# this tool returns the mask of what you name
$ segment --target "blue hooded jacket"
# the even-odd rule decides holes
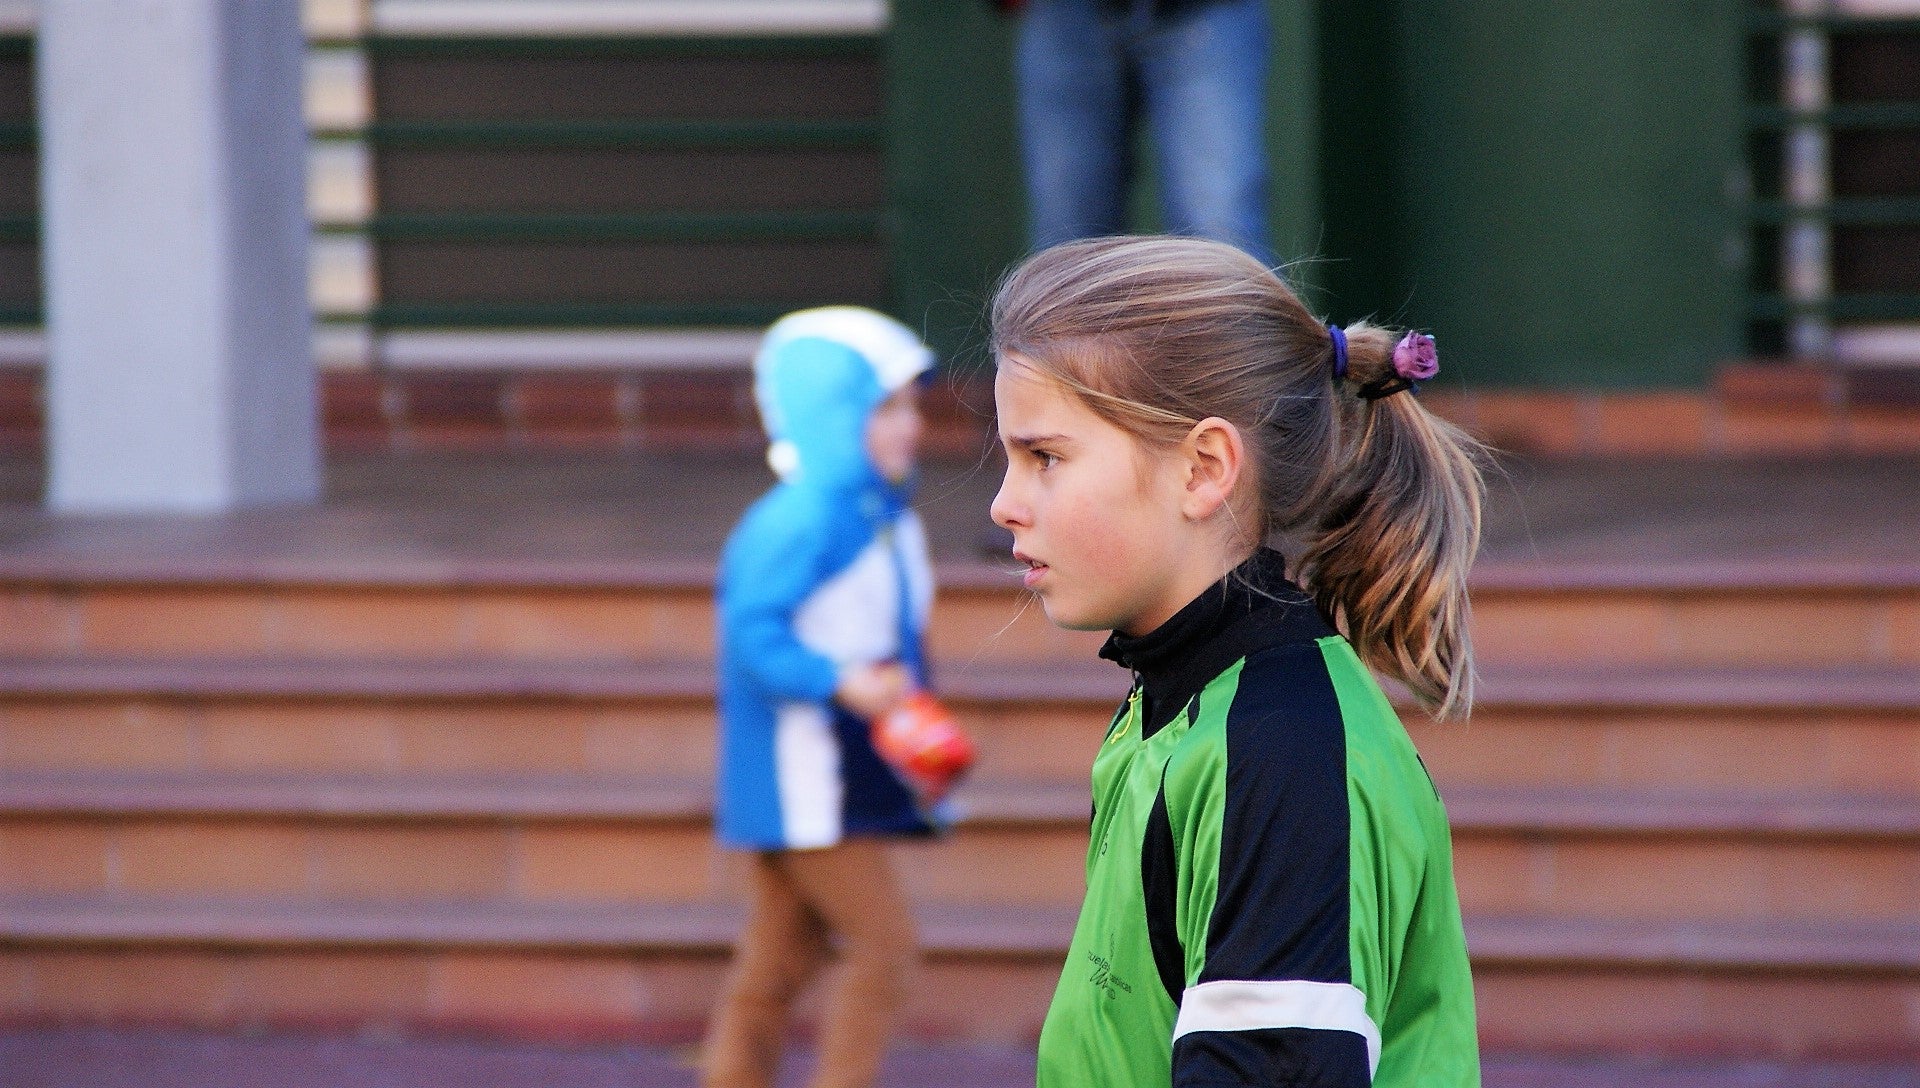
[[[921,642],[931,605],[932,585],[924,529],[907,504],[911,486],[885,480],[866,454],[866,421],[888,396],[930,369],[932,353],[908,328],[883,315],[860,307],[831,307],[794,313],[771,326],[755,358],[755,397],[771,441],[769,459],[782,481],[754,503],[733,531],[722,554],[718,582],[720,746],[716,828],[726,845],[756,849],[824,847],[853,834],[925,834],[933,828],[911,793],[870,744],[869,725],[831,700],[842,669],[896,659],[924,682]]]

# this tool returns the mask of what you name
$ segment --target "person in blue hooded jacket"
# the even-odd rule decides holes
[[[908,505],[919,443],[918,380],[932,365],[932,353],[911,330],[878,312],[851,306],[805,310],[780,319],[767,332],[755,359],[755,397],[771,442],[769,460],[781,481],[753,504],[733,531],[722,554],[718,583],[720,744],[716,826],[722,845],[751,852],[751,912],[707,1040],[702,1073],[709,1088],[765,1088],[774,1081],[791,1000],[836,955],[840,962],[823,1010],[815,1088],[869,1085],[875,1075],[917,954],[911,917],[884,847],[886,837],[929,835],[935,820],[870,743],[870,724],[925,681],[921,642],[931,604],[932,582],[923,526]]]

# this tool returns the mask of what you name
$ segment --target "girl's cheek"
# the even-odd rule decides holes
[[[1128,551],[1122,527],[1108,523],[1110,519],[1101,515],[1098,509],[1076,504],[1075,508],[1063,511],[1057,516],[1062,537],[1076,560],[1087,566],[1089,572],[1096,575],[1113,573],[1113,564],[1123,561]]]
[[[1093,570],[1104,576],[1105,580],[1111,580],[1126,568],[1127,550],[1124,541],[1118,539],[1110,531],[1088,534],[1083,557]]]

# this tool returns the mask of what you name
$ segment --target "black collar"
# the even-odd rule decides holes
[[[1281,643],[1310,641],[1335,633],[1308,595],[1285,577],[1285,559],[1279,552],[1263,548],[1203,592],[1155,630],[1135,638],[1114,631],[1099,654],[1135,672],[1143,697],[1143,739],[1165,725],[1212,680],[1236,661],[1257,650]]]

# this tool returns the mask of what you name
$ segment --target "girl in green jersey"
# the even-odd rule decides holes
[[[1231,246],[1184,238],[1112,238],[1061,245],[1030,258],[1003,283],[993,309],[997,413],[1009,467],[991,513],[1011,533],[1026,583],[1059,626],[1113,631],[1101,655],[1131,669],[1136,680],[1093,764],[1094,814],[1086,900],[1039,1044],[1041,1086],[1414,1085],[1449,1088],[1479,1083],[1473,1000],[1443,807],[1373,672],[1397,679],[1435,714],[1465,715],[1473,696],[1465,578],[1477,547],[1481,486],[1474,443],[1424,409],[1411,393],[1438,368],[1432,338],[1359,324],[1343,329],[1315,319],[1275,274]],[[1294,542],[1291,558],[1266,546],[1279,537]]]

